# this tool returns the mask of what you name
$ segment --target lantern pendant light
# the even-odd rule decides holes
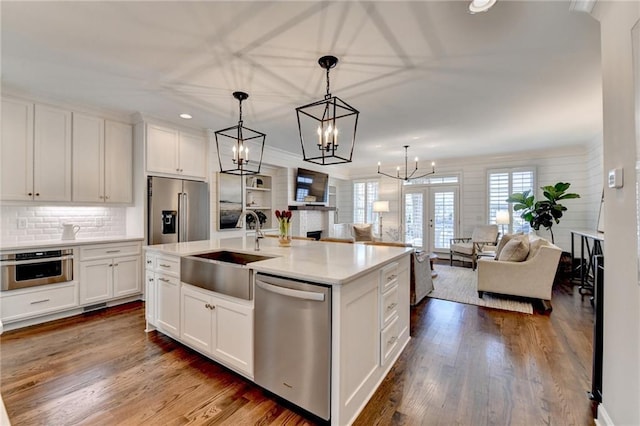
[[[239,101],[239,120],[237,125],[221,130],[215,132],[216,145],[220,168],[221,173],[240,175],[252,175],[260,173],[266,135],[264,133],[248,128],[243,125],[242,112],[242,102],[250,96],[244,92],[237,91],[233,93],[233,97]],[[249,160],[249,148],[251,148],[252,153],[255,159]],[[231,161],[227,160],[229,154],[231,154]]]
[[[333,56],[323,56],[318,61],[319,65],[326,70],[326,93],[324,99],[296,108],[300,141],[302,146],[303,160],[320,165],[328,165],[352,162],[359,111],[354,108],[336,96],[332,96],[330,92],[329,71],[337,65],[338,59]]]

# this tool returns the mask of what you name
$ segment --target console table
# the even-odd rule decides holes
[[[572,262],[576,257],[575,237],[580,238],[580,260],[579,264],[576,268],[572,268],[572,280],[579,280],[580,284],[579,291],[582,296],[586,294],[593,295],[595,271],[596,266],[594,262],[594,256],[603,256],[602,244],[604,240],[604,234],[593,230],[571,230],[571,250]]]

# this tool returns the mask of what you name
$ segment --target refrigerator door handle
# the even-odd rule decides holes
[[[179,242],[186,241],[185,228],[185,218],[183,194],[185,194],[179,191],[178,196],[178,236],[177,241]]]
[[[182,206],[181,210],[182,214],[183,232],[182,230],[183,241],[189,241],[188,236],[189,237],[188,233],[189,227],[188,220],[189,214],[188,210],[189,202],[188,197],[188,193],[184,192],[182,194]]]

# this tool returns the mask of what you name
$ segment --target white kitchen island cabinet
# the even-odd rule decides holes
[[[295,240],[289,248],[278,247],[277,242],[266,238],[261,244],[261,254],[272,258],[247,264],[254,272],[331,287],[331,350],[330,397],[331,425],[350,425],[362,410],[409,342],[409,268],[412,249],[405,248]],[[180,282],[180,306],[173,311],[179,313],[179,324],[173,328],[180,330],[166,333],[188,346],[253,380],[254,348],[254,320],[255,300],[242,300],[222,295]],[[174,258],[213,251],[226,250],[254,253],[254,242],[252,238],[243,237],[182,243],[147,246],[147,260],[151,265],[162,257]],[[165,332],[160,320],[162,304],[159,288],[155,301],[147,301],[147,321],[155,314],[158,331]],[[148,322],[147,329],[154,330],[154,325]],[[283,352],[293,349],[284,347]]]
[[[243,301],[214,296],[212,292],[188,285],[183,284],[181,288],[181,339],[184,343],[226,365],[231,366],[249,378],[253,378],[253,307],[250,301]]]

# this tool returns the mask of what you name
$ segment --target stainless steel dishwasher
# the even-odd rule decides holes
[[[277,277],[258,273],[256,277],[255,296],[255,344],[254,381],[264,388],[325,420],[330,420],[331,332],[331,287]]]

